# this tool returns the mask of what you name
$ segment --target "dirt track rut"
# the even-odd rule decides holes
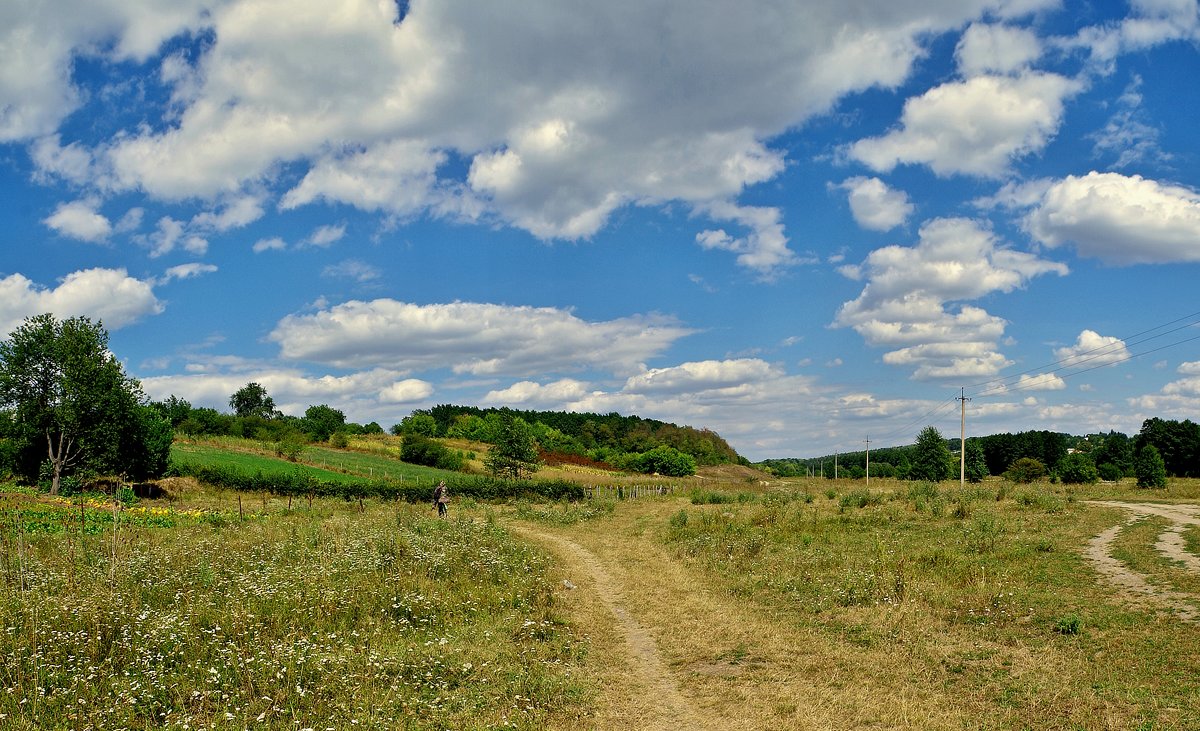
[[[1184,621],[1200,624],[1200,596],[1176,591],[1152,584],[1142,575],[1131,570],[1112,555],[1112,544],[1122,529],[1143,518],[1152,516],[1166,519],[1172,523],[1158,538],[1154,548],[1163,556],[1182,565],[1185,569],[1200,574],[1200,558],[1186,550],[1182,534],[1187,526],[1200,526],[1200,506],[1129,503],[1110,501],[1089,501],[1090,505],[1120,509],[1131,514],[1125,521],[1103,532],[1091,540],[1085,550],[1085,555],[1102,576],[1132,601],[1168,610]]]

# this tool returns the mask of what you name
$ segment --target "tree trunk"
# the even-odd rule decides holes
[[[67,439],[64,432],[59,432],[57,450],[51,435],[47,432],[48,456],[53,470],[50,494],[55,496],[59,494],[62,473],[72,459],[70,452],[73,440]]]

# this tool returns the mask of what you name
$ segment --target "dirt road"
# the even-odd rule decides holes
[[[1112,544],[1123,528],[1144,518],[1152,516],[1167,519],[1171,524],[1157,539],[1155,547],[1160,554],[1190,571],[1200,573],[1200,558],[1186,550],[1182,533],[1188,526],[1200,526],[1200,506],[1129,503],[1110,501],[1088,501],[1090,505],[1120,509],[1130,514],[1125,521],[1101,533],[1090,541],[1085,551],[1086,556],[1103,578],[1117,588],[1131,601],[1168,610],[1184,621],[1200,624],[1200,596],[1179,592],[1151,583],[1146,577],[1131,570],[1112,555]]]

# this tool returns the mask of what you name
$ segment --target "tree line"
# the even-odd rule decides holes
[[[1144,421],[1140,432],[1132,437],[1116,431],[1078,436],[1042,430],[974,437],[966,439],[966,479],[976,482],[989,475],[1006,476],[1020,482],[1043,477],[1070,482],[1090,482],[1135,477],[1145,486],[1163,486],[1167,477],[1200,477],[1200,426],[1190,420],[1177,421],[1153,418]],[[933,427],[925,428],[914,444],[870,450],[870,472],[872,476],[938,481],[958,476],[960,470],[959,439],[945,439]],[[838,477],[859,478],[866,476],[867,455],[866,450],[812,458],[768,459],[756,465],[780,476],[834,476],[835,462]]]

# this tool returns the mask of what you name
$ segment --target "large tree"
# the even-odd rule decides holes
[[[928,426],[918,434],[908,474],[909,479],[931,481],[936,482],[948,479],[951,475],[951,455],[945,440],[937,429],[932,426]]]
[[[171,437],[171,426],[147,401],[138,382],[126,376],[119,362],[108,349],[108,335],[101,324],[80,316],[60,321],[47,314],[26,319],[0,346],[0,405],[11,410],[10,438],[14,444],[12,470],[30,482],[48,476],[52,493],[57,495],[63,476],[84,470],[97,473],[122,474],[138,479],[161,475],[167,466]]]
[[[229,402],[230,406],[238,417],[251,417],[256,416],[265,419],[273,418],[276,414],[275,403],[263,386],[255,382],[251,382],[230,396]]]

